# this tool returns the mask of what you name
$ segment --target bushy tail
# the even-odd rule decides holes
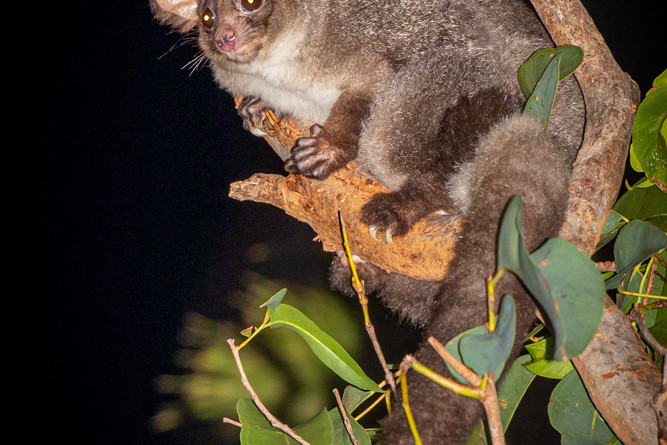
[[[465,214],[465,223],[462,236],[457,243],[453,261],[426,335],[434,337],[444,343],[463,331],[487,322],[486,278],[494,273],[497,232],[503,212],[511,197],[520,193],[524,203],[523,213],[525,234],[529,249],[533,250],[548,238],[556,235],[562,223],[567,199],[567,179],[568,163],[564,154],[536,120],[523,115],[515,115],[494,126],[480,142],[473,160],[461,166],[448,184],[453,199]],[[480,401],[457,395],[414,373],[408,374],[410,404],[422,439],[425,444],[454,444],[464,443],[482,412]],[[519,341],[534,321],[534,306],[531,298],[516,279],[506,273],[496,288],[497,297],[510,293],[516,300],[518,317],[517,334]],[[414,443],[402,409],[397,409],[383,423],[386,444],[398,445]],[[416,355],[418,360],[438,372],[449,375],[442,361],[425,342]],[[517,344],[510,362],[517,355],[521,346]]]

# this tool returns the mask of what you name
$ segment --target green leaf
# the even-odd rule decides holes
[[[547,128],[552,110],[558,83],[560,65],[562,57],[559,53],[554,59],[550,61],[532,93],[528,98],[524,109],[524,113],[530,114],[539,119],[543,126]]]
[[[362,403],[370,396],[375,392],[371,391],[364,391],[356,387],[352,386],[347,386],[343,392],[342,401],[343,405],[348,413],[351,413]]]
[[[600,238],[600,239],[596,247],[596,251],[599,250],[610,242],[615,238],[619,231],[625,224],[625,220],[623,220],[622,215],[616,211],[612,209],[604,224]]]
[[[281,303],[288,289],[283,288],[272,296],[272,297],[260,306],[260,308],[267,307],[270,316]]]
[[[665,133],[667,129],[665,122],[667,115],[667,87],[659,87],[651,92],[639,105],[635,118],[632,135],[632,155],[641,167],[638,171],[643,171],[651,181],[661,184],[661,189],[667,187],[667,150],[665,140]]]
[[[333,425],[333,438],[332,445],[352,445],[352,442],[343,421],[340,411],[336,408],[327,411]],[[369,435],[359,423],[347,412],[346,415],[350,422],[353,433],[360,445],[371,445],[371,441]]]
[[[495,331],[489,332],[487,326],[479,326],[468,330],[458,335],[448,342],[445,347],[453,356],[471,369],[480,376],[493,372],[495,381],[500,377],[506,361],[514,343],[516,327],[516,307],[512,297],[508,295],[502,300]],[[465,384],[469,383],[453,369],[447,365],[453,376],[460,381]]]
[[[626,273],[630,271],[636,266],[661,250],[667,248],[667,238],[664,232],[650,223],[638,220],[632,220],[619,232],[614,247],[614,255],[616,264],[617,274],[605,283],[606,289],[613,289],[617,287],[624,278]]]
[[[299,444],[285,433],[271,426],[269,422],[250,399],[240,399],[237,403],[237,412],[242,425],[240,437],[242,445],[294,445]],[[322,409],[318,414],[307,422],[297,427],[293,428],[294,432],[312,445],[331,445],[333,438],[333,425],[329,416],[326,410]]]
[[[556,339],[554,359],[565,360],[580,353],[586,346],[596,331],[601,318],[604,301],[604,289],[599,272],[593,263],[575,247],[563,240],[555,238],[549,240],[539,249],[532,254],[528,253],[523,237],[523,228],[521,218],[521,197],[515,196],[511,201],[504,215],[499,234],[497,268],[511,271],[518,276],[548,316]]]
[[[658,217],[667,215],[667,195],[654,185],[647,187],[637,187],[636,183],[633,188],[625,193],[621,197],[614,206],[613,210],[628,220],[638,219],[639,220],[648,220],[653,223],[664,231],[667,231],[667,226],[663,225],[661,227]]]
[[[571,372],[558,383],[551,396],[552,401],[547,408],[551,424],[561,435],[561,444],[565,445],[596,444],[607,444],[614,440],[614,435],[595,409],[588,396],[584,386],[576,372]]]
[[[653,326],[649,330],[656,340],[663,346],[667,345],[667,320],[662,320]],[[662,308],[657,311],[662,311],[667,312],[667,308]]]
[[[527,98],[530,96],[538,82],[542,76],[548,64],[554,59],[556,55],[560,55],[562,58],[559,76],[559,80],[562,80],[573,72],[581,63],[583,59],[583,51],[579,47],[568,45],[565,45],[554,48],[544,48],[537,51],[520,67],[518,75],[523,94]]]
[[[528,388],[535,378],[535,374],[527,371],[524,366],[530,359],[529,355],[524,355],[517,358],[509,369],[505,374],[505,378],[498,391],[498,397],[500,408],[500,414],[504,432],[506,431],[520,402],[525,394]]]
[[[275,310],[268,325],[273,329],[285,327],[299,334],[318,358],[328,367],[347,382],[362,389],[382,392],[378,385],[364,373],[362,369],[337,341],[323,331],[319,327],[300,311],[293,307],[282,303]]]
[[[538,342],[529,344],[525,346],[533,360],[529,363],[524,364],[526,369],[535,374],[543,377],[555,379],[561,379],[573,369],[573,364],[569,361],[558,361],[552,360],[554,348],[554,337],[549,337]]]

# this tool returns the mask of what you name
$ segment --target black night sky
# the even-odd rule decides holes
[[[207,69],[191,72],[182,68],[196,53],[189,45],[169,51],[179,37],[153,22],[147,1],[122,1],[77,5],[66,11],[40,8],[50,25],[40,46],[41,56],[31,62],[46,75],[31,90],[40,100],[29,105],[38,111],[38,151],[33,159],[26,157],[36,175],[37,191],[20,204],[19,212],[31,219],[32,238],[37,243],[36,263],[29,264],[29,289],[38,305],[39,347],[30,351],[38,377],[28,385],[32,418],[52,438],[64,439],[71,444],[175,444],[148,431],[148,418],[155,413],[159,398],[153,390],[153,379],[159,374],[171,371],[177,333],[187,311],[199,311],[218,319],[232,316],[224,297],[238,286],[238,273],[250,267],[244,251],[254,243],[270,243],[275,261],[253,269],[278,278],[325,283],[329,255],[321,253],[310,229],[266,205],[236,202],[227,197],[228,184],[259,172],[281,172],[281,162],[261,140],[242,131],[230,97],[216,88]],[[667,65],[657,26],[656,1],[614,2],[590,0],[586,3],[622,68],[631,73],[645,93],[651,82]]]

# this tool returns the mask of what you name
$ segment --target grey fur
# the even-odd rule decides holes
[[[269,106],[278,112],[317,122],[309,137],[299,140],[286,165],[287,170],[321,179],[352,160],[393,192],[376,196],[363,210],[363,222],[400,237],[418,220],[437,210],[464,214],[466,223],[449,274],[442,283],[422,282],[396,274],[389,274],[368,263],[360,269],[369,291],[375,291],[388,306],[444,342],[460,332],[486,322],[485,278],[493,273],[495,238],[503,209],[513,194],[524,196],[524,226],[532,249],[559,230],[567,198],[567,174],[582,138],[584,105],[576,81],[568,78],[559,91],[548,134],[536,121],[520,114],[523,98],[517,80],[517,69],[536,49],[553,45],[533,12],[520,0],[411,0],[359,1],[265,0],[257,12],[243,12],[239,0],[150,0],[158,20],[182,30],[198,26],[199,41],[219,85],[232,93],[261,98],[248,100],[240,110],[248,128],[255,112]],[[480,410],[479,402],[455,396],[423,378],[410,375],[411,405],[425,444],[463,444]],[[517,281],[507,276],[497,287],[498,296],[510,292],[516,299],[520,313],[518,330],[522,333],[533,321],[534,305]],[[399,405],[384,424],[387,444],[413,443]],[[334,287],[351,294],[348,269],[336,259],[329,274]],[[425,344],[416,354],[426,365],[445,373],[440,359]],[[216,15],[216,25],[209,31],[196,21],[206,6]],[[197,2],[197,15],[174,16],[184,4],[192,6]],[[238,55],[229,50],[229,30],[222,41],[222,30],[232,29]]]

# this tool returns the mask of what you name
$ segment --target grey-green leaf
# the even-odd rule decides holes
[[[459,349],[463,362],[480,376],[486,373],[494,373],[497,380],[500,376],[498,369],[502,370],[514,344],[516,329],[516,306],[513,298],[509,294],[503,298],[494,331],[481,334],[472,334],[461,337]]]
[[[446,349],[457,359],[473,370],[477,374],[481,376],[487,373],[493,373],[496,380],[500,377],[506,361],[514,344],[516,325],[516,307],[512,297],[508,295],[503,298],[494,333],[490,332],[486,326],[478,326],[468,330],[456,336],[445,345]],[[465,384],[469,383],[452,368],[448,366],[450,371],[455,378]]]
[[[299,334],[318,358],[328,367],[347,382],[362,389],[371,391],[382,392],[381,388],[371,379],[367,376],[356,362],[338,342],[319,328],[316,324],[296,308],[282,303],[274,311],[268,326],[272,328],[287,328]]]
[[[537,265],[549,284],[550,294],[547,299],[542,295],[535,295],[552,324],[555,337],[554,360],[566,360],[581,353],[588,344],[597,330],[603,313],[605,291],[603,282],[598,270],[592,261],[571,244],[562,239],[552,238],[531,255],[532,262]]]
[[[560,65],[562,59],[562,55],[558,54],[550,61],[540,79],[531,94],[528,98],[524,108],[524,112],[533,116],[540,120],[543,126],[547,129],[552,109],[558,84]]]
[[[595,409],[588,396],[582,382],[576,372],[571,372],[558,383],[551,396],[552,403],[548,405],[548,412],[551,424],[561,435],[561,445],[578,445],[585,444],[598,445],[608,444],[614,439],[614,435]]]
[[[556,340],[554,359],[565,360],[580,353],[588,343],[597,329],[602,314],[604,298],[604,289],[600,275],[594,264],[576,248],[565,241],[555,238],[548,241],[533,254],[529,254],[523,240],[521,216],[521,199],[516,195],[511,201],[504,215],[499,235],[497,268],[510,270],[517,275],[530,291],[550,320]]]

